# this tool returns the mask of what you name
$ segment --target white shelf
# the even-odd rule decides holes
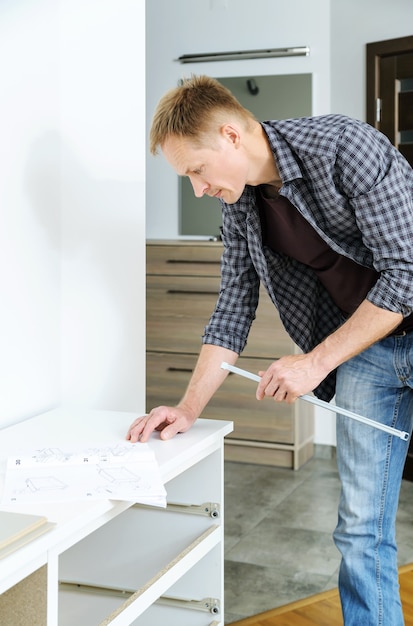
[[[0,561],[0,590],[21,589],[19,602],[26,602],[30,612],[37,598],[27,596],[28,583],[41,565],[48,565],[47,606],[47,626],[71,626],[75,624],[126,626],[134,624],[141,626],[163,623],[178,623],[182,626],[207,626],[220,624],[221,615],[187,606],[187,599],[197,604],[205,598],[212,598],[223,613],[223,437],[232,430],[232,423],[218,420],[199,420],[188,432],[164,443],[156,433],[150,442],[158,461],[168,494],[168,509],[134,506],[125,502],[106,501],[57,505],[18,505],[17,510],[45,515],[56,524],[51,531]],[[21,448],[22,440],[30,442],[30,447],[53,445],[60,441],[82,443],[96,441],[96,431],[100,442],[122,439],[135,415],[124,413],[59,409],[2,431],[0,439],[0,460],[3,473],[6,457]],[[58,580],[104,588],[106,593],[86,592],[80,587],[59,587]],[[8,615],[6,592],[0,599],[1,615]],[[152,606],[163,595],[173,598],[172,604]],[[111,590],[126,590],[124,595],[114,595]],[[180,615],[177,622],[169,618],[169,614]]]

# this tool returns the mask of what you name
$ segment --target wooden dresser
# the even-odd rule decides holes
[[[183,395],[201,347],[201,338],[217,299],[220,281],[220,260],[223,248],[221,242],[199,241],[160,241],[147,241],[147,350],[146,411],[160,404],[175,405]],[[286,467],[297,469],[313,455],[314,418],[312,406],[299,400],[292,405],[275,403],[268,399],[258,402],[255,398],[256,383],[231,373],[202,414],[205,418],[230,420],[234,422],[234,432],[225,440],[225,459]],[[246,348],[236,365],[254,373],[266,368],[275,358],[296,352],[296,348],[282,326],[277,313],[266,292],[262,290],[256,319],[252,326]]]

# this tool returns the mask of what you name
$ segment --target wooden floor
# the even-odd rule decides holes
[[[339,597],[337,589],[333,589],[295,602],[233,623],[230,626],[343,626]],[[413,563],[399,568],[400,589],[405,621],[405,626],[413,626]]]

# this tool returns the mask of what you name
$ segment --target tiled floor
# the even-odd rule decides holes
[[[326,455],[323,451],[298,471],[248,464],[225,462],[225,625],[237,620],[337,586],[339,554],[333,543],[332,534],[336,523],[339,492],[339,480],[334,458],[319,458]],[[403,480],[397,524],[399,551],[399,566],[413,561],[413,483]]]

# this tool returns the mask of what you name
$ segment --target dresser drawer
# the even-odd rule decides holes
[[[203,324],[207,322],[215,306],[218,297],[220,281],[218,277],[173,276],[169,277],[154,275],[147,282],[147,308],[148,318],[153,315],[163,317],[173,316],[178,318],[185,317],[197,317]]]
[[[294,442],[294,405],[279,404],[269,399],[258,402],[255,397],[256,383],[230,373],[227,379],[212,399],[202,414],[204,418],[234,420],[234,432],[227,436],[238,439],[287,444]],[[147,352],[147,382],[146,411],[161,404],[174,405],[180,400],[184,393],[198,356],[185,354],[152,353]],[[256,359],[240,358],[237,363],[241,367],[255,373],[267,367],[271,361]]]
[[[146,330],[147,350],[198,353],[202,344],[201,340],[205,327],[214,308],[217,298],[219,287],[219,277],[179,277],[151,276],[147,289],[147,321]]]
[[[223,246],[221,242],[194,241],[170,241],[154,240],[147,244],[147,411],[160,404],[175,405],[183,396],[202,346],[202,336],[212,314],[219,294],[221,261]],[[234,421],[234,431],[227,437],[226,456],[227,460],[275,465],[297,469],[313,455],[313,408],[300,401],[290,405],[267,399],[260,402],[255,399],[256,383],[231,373],[203,412],[203,417]],[[265,289],[261,287],[256,317],[251,327],[246,346],[238,362],[239,367],[255,373],[266,368],[274,359],[298,351],[282,325],[280,318]]]
[[[203,243],[199,245],[193,243],[190,245],[148,245],[146,249],[146,274],[174,275],[211,276],[220,276],[220,262],[223,250],[222,244],[218,243]]]
[[[147,350],[197,353],[200,348],[202,335],[216,304],[220,281],[219,277],[163,276],[151,276],[147,289]],[[274,358],[291,353],[295,350],[293,343],[284,329],[275,308],[265,290],[261,287],[259,304],[256,317],[252,325],[243,355],[255,357]]]

